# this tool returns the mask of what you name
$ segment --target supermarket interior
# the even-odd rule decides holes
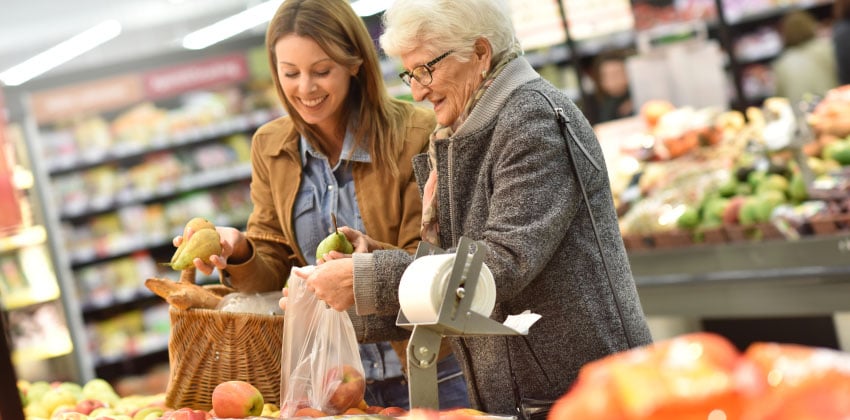
[[[90,0],[69,2],[38,0],[0,5],[0,199],[0,297],[6,354],[16,381],[85,383],[104,378],[122,396],[165,393],[170,379],[169,341],[173,321],[169,304],[144,286],[146,278],[180,279],[167,263],[175,251],[172,241],[191,217],[202,216],[219,225],[245,228],[251,209],[251,135],[263,124],[285,114],[275,91],[264,44],[266,23],[282,0]],[[721,334],[742,351],[755,342],[782,342],[850,352],[850,170],[842,167],[850,164],[850,85],[835,56],[815,64],[817,76],[797,62],[787,83],[785,17],[802,12],[816,23],[814,43],[850,51],[850,41],[833,41],[837,1],[821,0],[509,0],[513,21],[527,61],[546,79],[569,95],[592,125],[604,151],[621,230],[642,305],[655,341],[699,331]],[[110,35],[88,51],[38,71],[18,65],[93,26]],[[223,39],[192,44],[191,33],[247,10],[254,10],[252,24]],[[381,14],[391,1],[351,1],[375,39],[381,34]],[[412,100],[410,89],[399,78],[401,63],[381,55],[386,88],[396,97]],[[15,385],[1,368],[0,393]],[[220,282],[216,273],[195,280],[206,285]],[[801,88],[789,86],[809,77],[818,82]],[[844,25],[850,25],[850,11],[844,10]]]

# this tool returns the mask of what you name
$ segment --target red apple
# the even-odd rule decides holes
[[[262,413],[264,402],[263,396],[259,390],[251,384],[244,381],[235,380],[223,382],[216,386],[212,394],[212,407],[217,416],[223,418],[242,418],[252,416],[258,416]]]
[[[340,368],[336,367],[329,369],[325,377],[325,391],[332,393],[326,405],[326,411],[330,414],[339,414],[352,407],[357,407],[360,402],[364,398],[366,385],[365,380],[362,373],[351,365],[344,365]]]
[[[95,409],[100,407],[104,407],[104,403],[101,401],[93,399],[82,399],[76,404],[75,411],[83,414],[88,415]]]
[[[368,406],[364,411],[368,414],[379,414],[384,408],[383,406],[373,405],[372,406]]]
[[[169,420],[206,420],[208,417],[207,412],[200,410],[196,410],[188,407],[184,407],[173,411],[167,415]],[[162,418],[166,418],[165,413]]]
[[[378,414],[383,416],[392,417],[399,417],[408,414],[408,411],[400,407],[394,406],[390,406],[381,410]]]
[[[302,407],[295,411],[293,417],[308,417],[317,418],[326,417],[329,415],[322,411],[311,407]]]

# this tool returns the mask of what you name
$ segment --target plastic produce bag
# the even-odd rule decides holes
[[[281,417],[285,418],[306,415],[298,410],[310,407],[323,413],[312,412],[313,415],[338,415],[353,407],[357,407],[362,400],[365,392],[364,374],[354,329],[347,312],[339,312],[329,307],[306,288],[306,282],[298,276],[292,274],[288,281],[289,290],[285,312],[281,367]],[[312,265],[297,270],[313,270]]]

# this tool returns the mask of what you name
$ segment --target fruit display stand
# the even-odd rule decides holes
[[[850,310],[850,233],[823,235],[802,238],[792,241],[769,241],[697,246],[630,252],[630,261],[645,312],[650,316],[722,317],[727,316],[778,316],[828,314]]]
[[[621,211],[621,226],[644,309],[649,317],[680,319],[689,330],[701,328],[690,321],[712,319],[741,319],[820,318],[829,320],[835,347],[850,349],[850,325],[845,325],[843,313],[850,311],[850,303],[844,298],[850,290],[850,266],[847,254],[850,250],[850,215],[847,208],[850,145],[848,124],[840,125],[850,117],[850,90],[847,86],[836,89],[802,115],[794,115],[784,98],[770,98],[763,108],[751,108],[736,116],[736,111],[705,113],[700,121],[680,117],[687,114],[676,108],[595,127],[608,159],[612,186]],[[623,171],[619,163],[624,149],[633,157],[643,153],[639,176]],[[636,139],[649,146],[625,148],[616,139]],[[683,131],[672,130],[665,118],[674,115]],[[707,128],[717,133],[715,141],[705,134]],[[782,137],[791,138],[791,143],[781,143]],[[692,119],[703,111],[689,112]]]

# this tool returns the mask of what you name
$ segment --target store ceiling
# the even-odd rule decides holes
[[[105,44],[43,75],[49,77],[73,71],[77,71],[181,50],[180,42],[184,35],[260,3],[260,0],[26,0],[0,0],[0,72],[7,69],[90,27],[109,19],[117,19],[123,26],[121,35]],[[255,36],[262,32],[263,27],[240,36]]]

